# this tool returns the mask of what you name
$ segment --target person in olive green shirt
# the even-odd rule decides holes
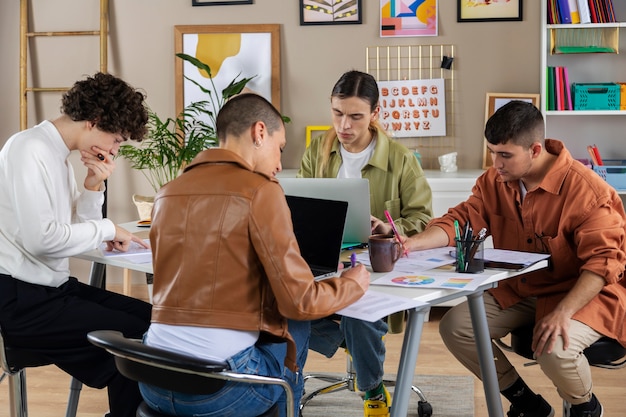
[[[388,137],[378,123],[379,109],[379,92],[377,83],[371,75],[353,70],[343,74],[334,87],[331,96],[333,127],[323,135],[313,140],[305,152],[297,176],[309,178],[365,178],[369,179],[372,233],[392,233],[392,227],[386,220],[384,211],[388,210],[395,223],[398,232],[410,236],[423,231],[432,217],[432,194],[422,169],[412,152],[404,146]],[[352,356],[358,389],[365,392],[364,412],[366,417],[375,416],[388,416],[391,399],[382,382],[385,347],[382,339],[388,329],[387,322],[380,320],[374,323],[343,317],[338,322],[335,316],[312,322],[310,348],[328,357],[332,356],[340,346],[345,346]]]
[[[376,98],[372,105],[368,96],[348,96],[349,93],[334,93],[331,101],[334,126],[324,134],[312,140],[305,152],[297,176],[308,178],[368,178],[370,188],[370,209],[372,217],[372,231],[376,233],[392,233],[392,229],[385,219],[384,210],[388,210],[399,232],[408,236],[421,232],[432,217],[432,193],[423,171],[412,151],[387,136],[378,123],[378,87],[374,83]],[[352,71],[345,74],[337,85],[350,83],[350,77],[369,76],[369,74]],[[360,88],[364,89],[366,84],[361,81]]]

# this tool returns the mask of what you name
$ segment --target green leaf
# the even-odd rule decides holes
[[[205,71],[210,79],[211,78],[212,78],[211,68],[206,64],[195,57],[182,53],[177,53],[176,56],[192,64],[198,68]]]

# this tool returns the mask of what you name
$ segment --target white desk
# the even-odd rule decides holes
[[[431,289],[382,286],[371,285],[370,289],[411,298],[425,302],[427,306],[409,311],[402,347],[391,413],[391,417],[399,417],[407,415],[413,375],[417,360],[420,340],[424,321],[431,306],[439,305],[466,296],[468,301],[472,324],[475,334],[483,385],[487,403],[488,415],[492,417],[503,417],[503,412],[492,349],[483,301],[483,294],[485,290],[497,286],[497,282],[520,274],[547,267],[547,261],[544,260],[522,271],[485,270],[485,273],[491,274],[491,278],[475,291],[469,291],[445,289]],[[373,279],[384,274],[371,274]]]
[[[479,360],[489,416],[494,417],[503,417],[503,412],[491,344],[483,301],[483,291],[497,285],[497,282],[520,274],[547,267],[547,261],[544,260],[522,271],[511,271],[487,270],[492,276],[488,281],[475,291],[469,291],[446,289],[432,289],[380,286],[372,285],[371,289],[404,297],[409,297],[427,303],[425,307],[409,310],[408,317],[401,352],[391,412],[391,417],[403,417],[407,415],[412,382],[417,361],[419,346],[425,318],[431,306],[435,306],[460,297],[467,297],[479,355]],[[105,264],[152,274],[152,264],[136,264],[119,257],[104,257],[98,249],[81,255],[76,257],[94,262],[90,281],[95,283],[102,279],[97,275],[102,273]],[[146,230],[138,227],[134,223],[127,223],[121,225],[133,233]],[[378,278],[381,274],[373,273],[372,279]]]

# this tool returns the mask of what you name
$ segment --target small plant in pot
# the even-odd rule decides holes
[[[177,177],[185,166],[200,152],[205,149],[216,146],[218,141],[215,129],[216,116],[224,103],[233,96],[240,93],[252,78],[233,79],[221,92],[221,97],[214,97],[213,91],[217,91],[212,78],[210,67],[194,57],[179,52],[178,57],[191,63],[201,70],[206,71],[213,90],[207,89],[198,83],[185,77],[196,85],[208,96],[207,100],[193,102],[189,104],[174,118],[163,119],[154,112],[148,108],[148,133],[146,139],[136,145],[128,144],[121,145],[118,155],[128,160],[132,168],[141,171],[148,181],[155,193],[166,183]],[[134,195],[133,199],[138,208],[140,220],[149,222],[153,197],[147,197]]]

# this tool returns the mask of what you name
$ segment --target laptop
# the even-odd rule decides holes
[[[342,245],[344,249],[366,245],[371,232],[369,181],[363,178],[280,178],[279,181],[286,195],[299,196],[322,199],[344,201],[348,202],[348,208]]]
[[[336,274],[340,260],[342,238],[349,203],[342,201],[328,200],[295,196],[285,196],[290,209],[294,231],[303,258],[307,263],[316,280],[322,279]]]

